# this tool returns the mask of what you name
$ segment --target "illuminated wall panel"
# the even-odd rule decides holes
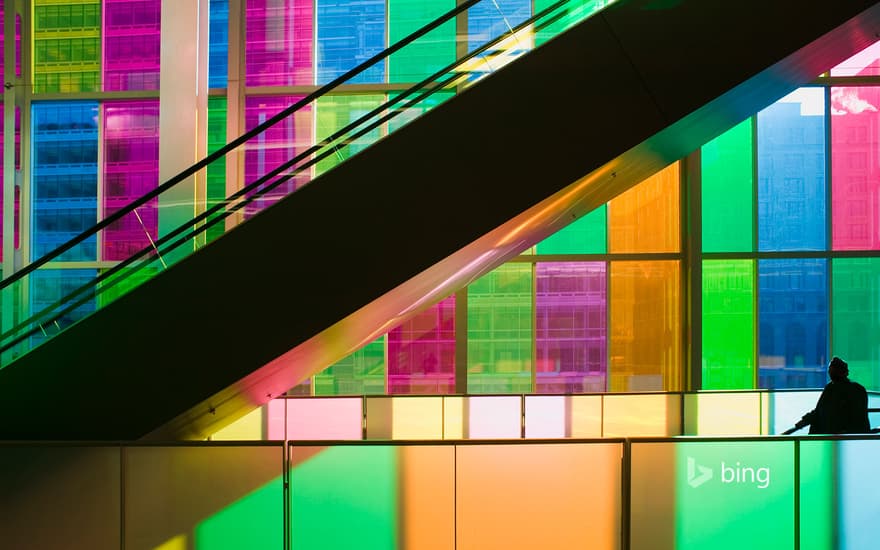
[[[536,264],[536,393],[573,393],[600,392],[606,390],[607,361],[606,356],[607,332],[606,297],[606,266],[604,262],[579,262],[553,263],[546,262]]]
[[[33,42],[33,54],[34,72],[33,79],[34,93],[64,92],[94,92],[100,90],[101,34],[101,0],[72,0],[62,3],[52,0],[35,0],[33,4],[34,29]]]
[[[427,439],[443,439],[443,397],[370,397],[366,399],[366,417],[367,421],[366,434],[366,439],[387,439],[404,440]]]
[[[308,85],[314,83],[313,19],[314,13],[313,0],[246,0],[246,86],[281,86]]]
[[[704,252],[743,252],[752,251],[754,234],[753,225],[754,206],[753,202],[754,182],[753,129],[752,119],[749,118],[708,143],[701,148],[702,216],[702,246]]]
[[[619,443],[604,444],[528,445],[504,445],[458,446],[456,462],[456,550],[493,548],[572,548],[619,549],[621,508],[620,495],[620,471],[622,448]]]
[[[602,436],[602,397],[597,395],[585,396],[553,396],[531,395],[525,397],[525,438],[593,438]]]
[[[827,261],[823,259],[758,260],[759,302],[759,388],[800,388],[823,387],[826,382],[826,370],[828,359],[828,318]]]
[[[756,384],[754,331],[755,327],[755,263],[751,260],[703,260],[702,273],[702,389],[752,389]]]
[[[608,202],[609,242],[609,251],[614,253],[677,252],[680,248],[679,212],[680,206],[680,163],[674,163]]]
[[[0,453],[0,528],[3,549],[40,549],[61,548],[73,550],[108,550],[121,548],[120,516],[121,512],[120,464],[118,448],[25,447],[4,447]]]
[[[880,258],[839,258],[832,261],[832,328],[832,347],[833,353],[845,359],[849,366],[850,378],[860,383],[870,390],[880,389],[880,372],[877,367],[880,363]]]
[[[385,48],[385,0],[362,0],[354,3],[342,0],[316,0],[316,50],[317,84],[323,84],[331,81],[364,62]],[[346,83],[378,83],[384,80],[384,62],[375,64]]]
[[[880,105],[880,89],[872,87],[832,87],[831,92],[831,147],[832,215],[832,241],[834,250],[880,250],[880,205],[877,200],[880,189],[880,162],[876,153],[880,146],[878,109]]]
[[[603,396],[603,427],[602,436],[608,437],[663,436],[681,435],[682,426],[681,414],[682,406],[680,394],[646,394],[616,395],[610,394]]]
[[[159,90],[159,84],[161,0],[103,0],[103,85],[105,91],[138,90]]]
[[[453,18],[390,56],[388,60],[388,81],[396,83],[417,83],[450,64],[456,59],[455,42],[455,19]],[[388,0],[388,46],[393,45],[455,7],[455,0]]]
[[[783,98],[758,114],[757,140],[758,192],[758,243],[760,251],[801,250],[822,250],[826,249],[825,194],[825,105],[824,90],[820,88],[802,88]]]
[[[537,244],[535,250],[537,254],[601,254],[607,252],[607,207],[602,205]]]
[[[359,440],[363,438],[363,402],[361,397],[354,398],[301,398],[287,399],[283,401],[286,405],[286,434],[288,440]],[[274,439],[282,439],[274,424],[276,417],[270,415],[269,436]]]
[[[125,469],[124,547],[133,550],[151,550],[183,536],[188,543],[185,548],[207,549],[236,548],[275,549],[283,545],[283,450],[280,444],[269,446],[236,447],[128,447],[123,450]]]
[[[632,447],[631,518],[631,549],[636,550],[736,549],[745,547],[772,550],[794,548],[794,442],[779,442],[736,441],[728,442],[635,443]]]
[[[442,394],[455,393],[455,297],[449,297],[419,313],[388,333],[388,375],[387,394]]]
[[[229,21],[229,0],[210,0],[209,11],[209,51],[208,84],[209,88],[226,88],[228,73],[228,51],[229,37],[228,33]]]
[[[104,201],[104,217],[113,213],[152,190],[158,185],[159,163],[159,100],[143,100],[139,101],[108,101],[103,104],[104,128],[104,163],[103,167]],[[102,257],[106,260],[123,260],[151,244],[158,236],[158,197],[149,202],[138,208],[136,215],[131,213],[107,227],[102,233]]]
[[[750,392],[748,393],[716,393],[684,394],[685,435],[711,436],[720,435],[761,435],[761,394]]]
[[[96,102],[46,102],[34,103],[32,107],[32,179],[32,257],[41,257],[96,223],[98,219],[97,204],[98,106]],[[97,260],[96,237],[92,236],[63,254],[59,259],[71,261]]]
[[[340,130],[355,122],[368,113],[385,102],[385,96],[380,94],[357,95],[326,95],[319,98],[316,103],[316,141],[320,142],[324,139],[335,134]],[[334,150],[333,154],[316,163],[315,174],[319,175],[370,145],[379,139],[381,135],[381,126]],[[368,124],[360,124],[357,129],[363,129]],[[375,117],[369,121],[374,122]]]
[[[468,285],[468,352],[467,393],[513,393],[532,392],[532,329],[533,323],[532,266],[527,264],[506,264]]]
[[[609,390],[614,391],[635,391],[676,390],[680,388],[681,325],[680,268],[678,261],[626,261],[611,263],[611,280],[610,349]]]
[[[385,354],[385,335],[380,337],[350,354],[313,377],[314,389],[314,395],[359,395],[382,394],[386,393],[385,388],[386,369]]]

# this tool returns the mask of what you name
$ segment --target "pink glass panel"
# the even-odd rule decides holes
[[[831,76],[875,76],[880,75],[880,42],[877,42],[841,63],[830,71]]]
[[[246,86],[259,86],[308,85],[314,82],[313,21],[313,0],[247,0],[246,10]]]
[[[245,182],[250,184],[290,160],[299,153],[307,149],[312,144],[312,107],[309,105],[250,140],[246,145],[245,166]],[[247,97],[245,110],[246,128],[249,131],[300,99],[302,96],[279,96],[277,97]],[[274,188],[248,208],[247,212],[255,212],[281,199],[309,181],[310,177],[310,168]]]
[[[880,250],[880,205],[877,198],[880,191],[880,160],[877,153],[880,142],[877,131],[880,126],[880,88],[870,87],[833,87],[831,91],[831,116],[832,136],[831,156],[832,170],[832,245],[834,250]]]
[[[536,267],[537,284],[536,301],[536,383],[537,393],[576,393],[605,391],[607,367],[606,356],[606,269],[604,262],[571,262],[567,263],[538,263]]]
[[[157,186],[158,182],[159,100],[139,101],[108,101],[104,103],[104,218]],[[147,234],[153,239],[157,237],[158,217],[158,199],[154,199],[137,210],[138,216],[128,215],[110,226],[103,232],[103,260],[123,260],[148,245],[150,241]]]
[[[361,397],[349,398],[324,398],[313,397],[282,400],[286,405],[286,432],[288,440],[359,440],[363,438],[363,401]],[[277,438],[278,430],[271,423],[275,417],[270,412],[268,433],[271,439]]]
[[[455,392],[455,297],[449,297],[405,322],[388,333],[388,394],[447,394]]]
[[[161,0],[104,0],[103,5],[103,86],[106,91],[134,90],[159,90],[160,41]]]

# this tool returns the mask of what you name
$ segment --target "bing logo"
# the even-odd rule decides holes
[[[760,489],[766,489],[770,484],[770,467],[755,468],[741,465],[738,460],[734,466],[728,466],[723,460],[720,466],[721,484],[753,484]],[[687,457],[687,484],[693,488],[697,488],[713,479],[713,469],[708,467],[697,464],[693,457]]]

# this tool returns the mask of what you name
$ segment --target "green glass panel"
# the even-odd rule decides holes
[[[226,143],[227,105],[226,97],[209,97],[208,105],[207,152],[212,153],[223,147]],[[207,168],[206,187],[207,209],[226,199],[226,157],[224,156],[210,164]],[[207,230],[207,240],[211,241],[224,233],[224,222],[219,222]]]
[[[326,448],[291,448],[291,461],[295,464],[291,471],[290,511],[291,517],[291,547],[299,550],[362,549],[381,550],[398,548],[398,460],[396,448],[387,446],[350,447],[339,446]]]
[[[418,82],[446,66],[455,60],[455,37],[456,23],[454,18],[403,48],[398,52],[390,56],[388,63],[389,82],[402,83],[413,83]],[[388,20],[389,46],[394,44],[455,7],[455,0],[388,0]]]
[[[352,395],[385,394],[385,337],[384,335],[358,350],[314,376],[314,395],[318,396],[335,395]]]
[[[137,287],[154,276],[162,269],[157,260],[151,265],[142,268],[137,262],[132,267],[124,268],[101,283],[99,290],[98,299],[99,307],[103,307],[125,294],[130,290]]]
[[[530,392],[532,387],[533,323],[533,277],[531,264],[509,263],[502,266],[477,280],[468,287],[467,303],[468,327],[468,345],[467,393],[515,393]]]
[[[554,11],[553,14],[564,14],[559,18],[539,31],[535,37],[535,45],[538,46],[575,24],[586,18],[592,13],[613,2],[613,0],[573,0],[568,2],[562,7]],[[535,0],[533,13],[537,15],[551,6],[559,2],[556,0]]]
[[[318,142],[342,129],[384,103],[385,95],[373,95],[323,96],[317,100],[316,137]],[[343,146],[337,146],[333,154],[318,162],[316,166],[316,176],[328,170],[378,140],[381,136],[381,125]]]
[[[753,389],[755,384],[754,299],[754,262],[750,260],[714,260],[703,262],[702,287],[702,389]]]
[[[282,509],[283,479],[279,477],[250,493],[241,499],[227,506],[198,525],[195,530],[194,550],[229,550],[245,548],[269,550],[279,548],[283,542],[283,516]]]
[[[33,45],[34,67],[34,93],[99,91],[100,79],[101,32],[100,23],[101,0],[72,0],[62,3],[55,0],[34,0],[34,26]]]
[[[388,123],[389,132],[393,132],[410,122],[416,118],[452,97],[455,94],[451,92],[436,92],[419,101],[419,94],[414,94],[403,99],[399,104],[395,104],[395,109],[401,111],[394,114]],[[389,99],[395,99],[399,94],[390,94]]]
[[[801,441],[800,446],[800,550],[823,550],[836,547],[835,520],[837,513],[837,504],[834,472],[838,472],[837,443],[832,441]]]
[[[848,362],[851,379],[860,383],[870,390],[880,390],[880,258],[843,258],[832,260],[832,353],[843,358]]]
[[[704,252],[740,252],[753,250],[753,223],[754,181],[752,135],[752,120],[748,119],[729,130],[714,140],[703,146],[701,150],[702,170],[702,242]]]
[[[607,230],[606,205],[603,205],[584,216],[537,244],[536,249],[536,254],[601,254],[607,252]]]

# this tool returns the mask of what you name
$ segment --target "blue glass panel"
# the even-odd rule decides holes
[[[780,260],[758,260],[759,298],[759,388],[816,388],[825,386],[828,355],[828,318],[827,261],[823,259],[784,259]]]
[[[758,250],[822,250],[826,249],[825,196],[825,96],[822,88],[801,88],[758,114]]]
[[[208,86],[212,88],[227,88],[228,58],[228,0],[210,0],[209,15],[209,53]]]
[[[493,1],[484,1],[476,5],[468,11],[468,47],[470,52],[492,39],[506,32],[531,16],[531,0],[495,0]]]
[[[40,257],[98,222],[97,200],[98,102],[47,102],[33,104],[32,136],[33,194],[32,225],[33,257]],[[62,255],[60,259],[71,261],[96,260],[96,237],[93,236]]]
[[[360,0],[356,2],[345,0],[317,0],[317,84],[324,84],[343,74],[383,50],[385,42],[385,0]],[[349,83],[379,83],[384,81],[384,63],[378,63],[354,79]]]

